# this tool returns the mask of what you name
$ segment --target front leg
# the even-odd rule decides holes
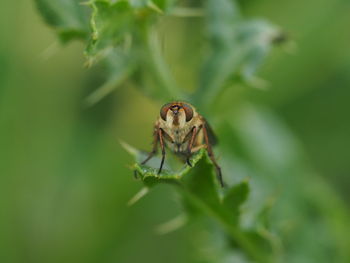
[[[210,158],[216,169],[217,176],[219,180],[221,187],[223,187],[225,186],[224,183],[222,176],[221,168],[220,167],[217,163],[215,158],[214,155],[211,145],[209,141],[208,133],[206,128],[204,125],[203,129],[204,139],[207,147],[207,151]]]
[[[199,128],[197,132],[197,129],[195,125],[191,130],[185,137],[184,141],[182,142],[184,143],[189,140],[187,150],[186,162],[191,168],[192,166],[192,165],[190,161],[190,156],[191,158],[194,143],[199,130],[201,129]]]
[[[141,164],[143,165],[147,163],[157,152],[157,148],[159,139],[159,135],[158,132],[159,128],[157,124],[154,128],[153,137],[154,137],[153,142],[153,148],[152,150],[147,157]]]
[[[163,137],[163,133],[164,133],[163,129],[159,128],[158,131],[158,136],[161,148],[162,153],[162,157],[160,167],[158,171],[158,175],[159,174],[161,173],[165,158],[165,149]]]

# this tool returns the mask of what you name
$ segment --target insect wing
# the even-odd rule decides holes
[[[207,131],[208,137],[210,144],[214,146],[215,145],[219,142],[218,141],[217,137],[214,132],[213,130],[207,121],[208,120],[205,120],[205,124],[204,124]]]

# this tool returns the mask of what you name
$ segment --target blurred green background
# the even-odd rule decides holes
[[[161,104],[155,103],[132,87],[121,88],[91,108],[83,108],[83,98],[103,82],[103,68],[84,69],[84,44],[76,42],[61,46],[52,30],[45,24],[31,1],[3,1],[0,13],[0,181],[0,262],[192,262],[193,250],[198,244],[188,236],[199,226],[191,225],[168,235],[157,235],[154,231],[155,226],[176,216],[181,209],[171,188],[167,186],[160,186],[133,207],[127,207],[126,202],[140,189],[141,184],[135,181],[128,167],[133,160],[119,145],[119,138],[141,149],[150,149],[152,124]],[[350,123],[349,119],[350,79],[350,2],[343,0],[276,1],[270,0],[240,0],[243,14],[249,17],[263,17],[280,26],[295,43],[295,48],[286,50],[282,48],[272,51],[258,75],[270,84],[267,90],[244,88],[239,96],[241,100],[270,109],[279,116],[303,147],[307,165],[324,178],[346,203],[350,201],[349,187],[350,179]],[[191,77],[181,70],[185,55],[178,56],[177,50],[170,45],[164,48],[170,65],[176,74],[181,75],[180,83],[191,83]],[[186,23],[176,18],[167,20],[163,27],[169,30],[174,28],[171,40],[184,38]],[[190,42],[187,48],[195,50],[196,41]]]

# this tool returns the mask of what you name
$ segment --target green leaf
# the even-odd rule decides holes
[[[214,102],[216,98],[228,84],[232,84],[232,78],[236,83],[238,79],[252,83],[255,79],[254,75],[273,45],[275,37],[280,33],[278,28],[263,20],[257,20],[247,21],[242,19],[236,6],[232,0],[208,0],[207,9],[207,25],[206,29],[209,40],[209,45],[207,49],[207,57],[200,74],[199,83],[199,87],[194,96],[194,100],[200,105],[209,105]]]
[[[243,105],[234,112],[228,112],[229,125],[226,124],[219,129],[219,136],[224,129],[225,136],[221,136],[221,149],[229,162],[224,165],[228,169],[235,169],[236,173],[251,177],[250,184],[252,193],[246,203],[244,213],[240,215],[243,226],[249,233],[253,233],[251,237],[257,237],[256,242],[267,241],[273,252],[273,258],[283,262],[298,262],[298,258],[308,262],[313,261],[316,257],[318,262],[328,262],[334,260],[338,262],[347,262],[350,255],[344,245],[350,242],[348,237],[340,234],[345,232],[350,217],[346,207],[331,188],[305,164],[304,155],[297,140],[289,131],[285,124],[272,112],[264,108],[250,105]],[[319,237],[315,244],[315,236]],[[272,200],[276,200],[272,207]]]
[[[271,50],[275,43],[275,39],[282,34],[279,28],[265,20],[252,20],[240,24],[238,32],[240,40],[240,44],[246,48],[242,50],[245,51],[242,55],[240,70],[241,76],[244,81],[251,82],[253,79],[255,74],[265,59],[268,54]]]
[[[91,26],[92,34],[86,50],[89,65],[93,64],[96,60],[105,59],[107,60],[111,72],[105,84],[88,97],[87,102],[90,106],[95,103],[111,92],[132,74],[134,73],[133,84],[143,92],[154,97],[164,100],[176,97],[183,97],[179,93],[166,63],[164,62],[159,42],[155,33],[150,27],[159,13],[154,11],[155,6],[151,4],[151,1],[123,1],[113,2],[102,0],[95,0],[89,4],[93,10],[91,20]]]
[[[157,6],[160,10],[165,11],[167,11],[170,7],[176,0],[152,0],[148,2],[153,3],[153,5]]]
[[[193,169],[202,158],[205,154],[205,150],[201,149],[191,157],[190,162],[191,160],[192,167],[186,164],[182,168],[178,170],[172,169],[165,164],[160,174],[158,173],[159,167],[148,166],[151,164],[151,160],[147,165],[142,165],[136,162],[133,166],[133,169],[137,172],[143,181],[147,186],[153,186],[159,183],[173,183],[183,178],[189,171]],[[147,158],[147,154],[123,142],[122,141],[122,146],[131,154],[133,155],[137,162],[140,162]],[[156,160],[159,165],[161,160],[155,156],[152,160]]]
[[[140,174],[141,178],[147,186],[153,186],[159,183],[172,183],[179,182],[189,171],[193,169],[202,158],[206,150],[202,149],[192,156],[190,160],[193,167],[189,167],[186,163],[183,168],[177,171],[170,169],[163,169],[159,175],[158,172],[159,168],[151,167],[147,165],[141,165],[136,163],[134,167],[139,174]]]
[[[200,159],[195,169],[191,169],[189,176],[185,179],[185,185],[186,189],[198,198],[209,206],[215,209],[221,206],[219,197],[218,192],[218,183],[215,177],[214,172],[214,168],[206,154],[204,159],[204,157]]]
[[[89,14],[88,9],[77,0],[62,0],[58,1],[42,0],[35,0],[36,6],[46,22],[46,23],[55,28],[61,41],[65,43],[73,39],[86,39],[88,35],[89,30],[88,15]]]
[[[163,10],[164,12],[166,8],[167,9],[170,4],[171,1],[167,0],[130,0],[130,3],[133,7],[138,8],[146,8],[146,7],[156,12],[156,13],[163,14]]]
[[[122,46],[131,53],[138,53],[138,49],[142,47],[141,41],[147,29],[147,27],[155,18],[154,14],[159,12],[156,5],[151,1],[128,1],[124,0],[113,2],[105,0],[95,0],[88,4],[93,9],[90,23],[92,32],[90,40],[85,53],[90,57],[93,57],[102,52],[106,49],[118,46]]]
[[[107,79],[103,85],[99,87],[88,96],[85,101],[87,106],[91,106],[97,103],[112,92],[123,84],[126,80],[135,70],[137,62],[136,60],[132,60],[129,55],[119,48],[116,48],[106,53],[106,57],[104,61],[106,65],[107,71],[108,69]]]
[[[223,202],[224,206],[226,206],[231,212],[234,216],[233,219],[235,224],[239,224],[238,223],[240,212],[240,206],[247,200],[249,193],[249,186],[247,181],[244,181],[231,187],[224,197]]]
[[[189,210],[189,216],[201,214],[211,218],[218,223],[229,236],[231,240],[247,254],[247,256],[260,262],[269,262],[269,252],[265,251],[255,243],[256,236],[253,238],[251,233],[246,231],[242,231],[237,224],[237,214],[234,214],[234,209],[238,209],[248,194],[248,187],[246,182],[243,183],[230,189],[226,198],[226,203],[221,200],[218,189],[219,185],[214,175],[213,166],[208,157],[205,150],[203,148],[193,156],[191,161],[193,167],[187,166],[179,171],[175,171],[167,169],[158,174],[158,168],[156,168],[136,163],[133,167],[137,172],[143,181],[145,185],[149,188],[161,183],[167,183],[175,185],[182,196],[186,206]],[[123,147],[139,161],[143,159],[143,154],[136,149],[122,142]],[[236,204],[231,204],[230,201],[236,201]],[[241,196],[238,198],[234,193],[238,194]]]
[[[90,40],[86,50],[88,57],[93,57],[102,52],[107,48],[111,48],[125,44],[128,39],[133,32],[133,28],[135,25],[135,20],[133,16],[133,10],[128,1],[119,1],[113,4],[111,2],[104,0],[97,0],[90,3],[90,7],[92,8],[91,26],[92,32]]]

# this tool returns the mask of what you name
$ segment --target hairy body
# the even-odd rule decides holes
[[[159,117],[155,123],[154,130],[154,135],[153,150],[142,164],[145,164],[157,152],[158,144],[159,144],[162,151],[162,159],[159,170],[159,174],[161,172],[165,158],[165,146],[175,153],[184,156],[188,165],[192,166],[190,162],[190,158],[194,152],[198,151],[201,148],[206,148],[208,154],[216,169],[217,175],[221,185],[223,186],[224,184],[222,179],[221,170],[214,157],[212,146],[216,141],[215,137],[211,129],[205,119],[197,112],[193,106],[187,103],[179,102],[173,102],[164,105],[161,109]]]

